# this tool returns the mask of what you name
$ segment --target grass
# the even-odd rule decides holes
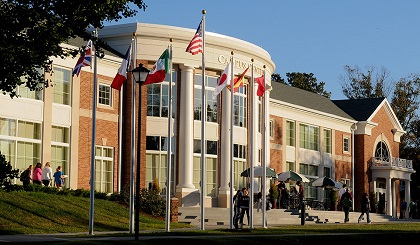
[[[392,222],[380,224],[316,224],[271,226],[267,229],[259,228],[237,231],[224,228],[204,230],[194,229],[183,229],[191,226],[180,223],[171,223],[171,232],[165,232],[165,221],[141,214],[140,221],[141,238],[147,238],[139,242],[143,244],[161,244],[165,242],[183,242],[205,244],[261,244],[276,243],[297,245],[302,244],[327,244],[341,242],[352,244],[374,244],[407,243],[419,238],[420,232],[420,222]],[[61,237],[59,244],[74,244],[76,240],[64,233],[87,233],[89,230],[90,198],[50,194],[39,192],[0,192],[0,235],[13,234],[64,234],[55,236]],[[82,244],[99,244],[98,240],[91,239],[107,236],[120,237],[125,240],[101,240],[100,244],[138,244],[139,241],[133,241],[133,234],[127,232],[119,233],[115,232],[129,230],[129,208],[114,202],[100,199],[95,199],[94,229],[96,233],[94,237],[87,235],[79,235],[72,237]],[[59,241],[52,242],[42,242],[46,244],[55,244]],[[102,234],[98,232],[110,232],[110,234]]]
[[[0,234],[39,234],[70,233],[85,232],[89,231],[90,203],[90,198],[51,194],[39,192],[6,192],[0,191]],[[95,199],[94,204],[94,230],[102,232],[109,231],[129,231],[129,208],[111,201],[99,199]],[[140,230],[154,230],[165,229],[165,221],[142,214],[140,216]],[[178,228],[189,227],[189,225],[171,222],[171,227]]]

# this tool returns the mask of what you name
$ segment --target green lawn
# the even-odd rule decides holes
[[[90,198],[50,194],[39,192],[8,192],[0,191],[0,234],[33,234],[64,233],[85,232],[89,231],[90,203]],[[94,204],[94,231],[129,231],[129,208],[111,201],[99,199],[95,199]],[[140,218],[140,230],[148,230],[165,229],[165,221],[161,219],[155,219],[141,213]],[[171,227],[177,228],[189,226],[184,224],[175,223],[171,223]]]

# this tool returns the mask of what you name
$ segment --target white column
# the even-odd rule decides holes
[[[221,153],[220,157],[221,159],[220,183],[220,187],[219,191],[226,193],[229,189],[230,175],[230,163],[231,165],[230,158],[230,129],[229,131],[230,126],[231,102],[231,97],[229,91],[226,89],[224,89],[219,96],[222,95],[222,110],[221,121],[220,125],[221,129],[220,141]]]
[[[180,85],[180,101],[179,124],[179,133],[178,138],[181,146],[179,148],[179,179],[176,192],[185,192],[181,189],[188,188],[195,189],[193,182],[193,126],[194,121],[193,114],[193,98],[194,84],[193,77],[194,67],[190,66],[181,66],[181,82],[177,84]]]
[[[392,179],[390,178],[386,178],[386,214],[389,215],[394,216],[392,217],[397,217],[395,213],[392,209],[393,203],[393,193],[392,189],[395,185],[392,183]]]

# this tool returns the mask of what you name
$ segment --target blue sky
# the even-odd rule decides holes
[[[287,72],[298,72],[313,73],[319,82],[326,82],[325,90],[332,93],[331,99],[345,99],[341,87],[339,77],[345,75],[344,66],[349,65],[353,67],[357,65],[362,71],[366,71],[366,66],[373,66],[379,69],[384,66],[390,73],[390,81],[396,81],[411,74],[420,73],[420,23],[419,19],[420,7],[420,0],[393,1],[387,0],[317,0],[272,0],[258,1],[244,0],[240,1],[226,0],[144,0],[148,6],[146,11],[141,10],[135,17],[122,20],[116,24],[137,22],[169,25],[187,28],[196,29],[202,17],[201,11],[206,9],[206,30],[241,39],[259,46],[268,51],[276,65],[275,73],[279,73],[285,79]]]

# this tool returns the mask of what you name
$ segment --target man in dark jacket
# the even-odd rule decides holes
[[[366,212],[367,219],[367,223],[370,224],[371,222],[369,214],[370,214],[370,201],[367,193],[364,193],[361,198],[360,200],[361,208],[361,214],[358,219],[358,222],[359,224],[362,219],[363,221],[364,215]]]

